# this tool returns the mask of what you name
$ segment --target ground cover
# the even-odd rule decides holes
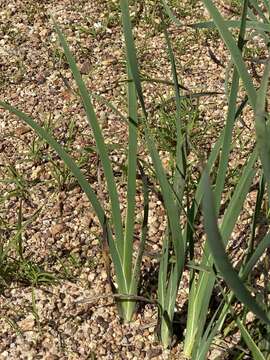
[[[156,302],[159,263],[166,225],[166,217],[162,195],[145,141],[142,129],[138,128],[138,157],[144,172],[138,172],[136,198],[136,218],[134,230],[134,257],[140,246],[141,226],[145,209],[142,177],[146,175],[149,195],[148,234],[142,264],[142,274],[135,320],[129,324],[122,324],[108,279],[107,252],[101,251],[100,240],[103,236],[98,219],[72,173],[47,143],[15,116],[1,109],[0,117],[1,137],[0,171],[1,175],[1,273],[1,354],[2,358],[81,359],[144,359],[183,358],[183,333],[186,323],[191,263],[185,264],[176,303],[176,316],[171,348],[164,350],[158,338],[159,312]],[[128,157],[127,148],[128,126],[121,115],[127,113],[127,87],[126,62],[119,4],[113,1],[69,1],[49,2],[14,1],[2,5],[0,16],[1,32],[1,72],[0,77],[1,99],[11,103],[37,120],[68,152],[77,162],[109,214],[110,207],[101,160],[97,153],[93,133],[88,125],[68,62],[60,45],[50,15],[54,16],[65,36],[78,65],[83,80],[91,93],[99,124],[103,132],[120,198],[120,208],[122,215],[127,213],[126,195],[127,191]],[[180,28],[171,20],[167,31],[170,37],[182,95],[198,94],[182,99],[180,111],[188,137],[189,154],[186,175],[189,186],[187,193],[191,199],[201,176],[201,164],[210,153],[224,126],[228,107],[226,92],[231,84],[231,70],[229,53],[215,28],[196,30],[188,25],[210,19],[202,2],[189,1],[179,4],[171,0],[170,5],[184,25]],[[131,5],[131,13],[147,111],[151,114],[149,128],[155,142],[168,178],[173,178],[176,153],[175,101],[170,100],[175,96],[168,48],[160,19],[159,7],[156,2],[146,1]],[[233,131],[233,144],[222,198],[221,215],[223,215],[241,176],[244,165],[255,144],[255,132],[252,108],[246,105]],[[248,249],[254,208],[261,184],[257,174],[248,191],[242,212],[230,237],[228,252],[234,265],[239,265]],[[215,339],[207,356],[211,358],[252,358],[249,348],[241,342],[239,329],[230,318],[225,325],[222,334]],[[262,43],[252,38],[245,53],[245,59],[256,87],[261,81],[265,51]],[[203,255],[204,231],[200,215],[194,226],[196,231],[193,267],[202,270],[196,261]],[[241,17],[241,2],[217,2],[219,9],[229,18]],[[254,248],[262,235],[267,232],[268,221],[264,211],[260,210]],[[260,293],[268,273],[259,268],[254,271],[252,284]],[[249,311],[250,332],[261,342],[261,333],[255,333],[256,321]],[[220,293],[217,286],[211,301],[213,310],[220,304]],[[238,102],[244,99],[245,91],[241,83]],[[107,105],[109,100],[119,112]],[[182,214],[181,225],[187,222]],[[188,195],[183,203],[188,207]]]

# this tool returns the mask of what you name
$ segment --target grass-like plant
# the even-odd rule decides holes
[[[224,190],[226,174],[228,169],[229,156],[232,145],[232,133],[236,116],[240,114],[236,107],[239,88],[239,77],[243,82],[251,105],[255,111],[258,146],[261,151],[263,167],[267,167],[269,156],[266,138],[268,131],[267,125],[263,128],[265,115],[262,110],[267,87],[268,65],[266,69],[262,88],[263,100],[257,100],[257,94],[242,58],[241,50],[243,49],[245,36],[248,1],[243,1],[243,9],[242,18],[239,24],[240,30],[238,44],[236,43],[215,6],[211,1],[204,1],[206,7],[213,17],[215,23],[230,51],[235,67],[228,101],[229,105],[226,124],[222,138],[220,158],[215,185],[215,197],[213,197],[207,173],[202,178],[203,183],[202,188],[205,194],[203,204],[205,224],[208,241],[205,246],[201,266],[202,270],[207,268],[211,271],[200,270],[197,282],[191,271],[191,286],[189,298],[189,309],[184,351],[187,356],[206,358],[210,342],[205,342],[210,332],[210,339],[214,339],[209,329],[204,333],[206,319],[210,300],[216,279],[216,275],[212,268],[215,263],[221,274],[238,299],[261,319],[264,323],[269,324],[269,319],[265,310],[251,295],[229,261],[225,248],[239,215],[255,174],[254,167],[257,157],[257,147],[253,151],[242,173],[232,198],[226,210],[220,230],[218,229],[216,219],[219,214],[222,194]],[[177,134],[178,157],[176,154],[176,173],[179,177],[175,178],[172,187],[168,186],[147,130],[147,124],[145,124],[145,135],[150,153],[152,157],[156,171],[157,177],[161,187],[168,218],[167,238],[165,238],[160,266],[160,272],[158,292],[163,311],[163,321],[161,325],[161,338],[165,347],[169,345],[169,333],[168,322],[172,321],[173,312],[177,291],[183,268],[184,251],[188,243],[187,238],[188,231],[183,233],[175,222],[175,218],[179,219],[180,211],[179,205],[182,201],[185,182],[185,152],[181,122],[178,113],[177,122],[181,132]],[[148,117],[145,107],[133,40],[127,7],[127,2],[122,1],[122,11],[125,15],[124,30],[126,39],[127,51],[131,65],[132,73],[146,121]],[[176,87],[176,106],[179,110],[179,86],[172,51],[169,43],[168,43],[170,58],[174,80]],[[175,264],[168,269],[168,252],[170,236],[174,247],[175,257]],[[165,1],[162,2],[167,13],[174,21],[175,18]],[[170,212],[174,202],[176,207],[172,219]],[[194,207],[201,203],[197,200]],[[188,218],[188,227],[192,219]],[[215,323],[214,332],[218,328]],[[168,42],[167,34],[165,31],[165,36]],[[182,23],[175,21],[178,25]],[[258,106],[260,111],[258,116]]]
[[[55,28],[77,85],[86,113],[88,121],[92,129],[96,143],[99,158],[102,163],[111,205],[111,211],[108,219],[101,204],[95,193],[78,166],[63,147],[53,137],[47,130],[42,128],[39,124],[30,117],[7,103],[1,102],[1,106],[16,115],[35,130],[40,137],[48,142],[71,171],[87,196],[98,218],[103,234],[102,246],[105,250],[109,246],[112,259],[117,280],[117,293],[123,295],[127,299],[121,300],[119,308],[122,316],[125,321],[130,321],[134,311],[135,301],[133,297],[137,295],[137,289],[139,278],[140,267],[146,235],[148,205],[146,184],[144,184],[145,192],[144,221],[140,246],[134,266],[132,261],[133,257],[133,240],[134,232],[137,156],[137,127],[138,123],[137,114],[137,99],[134,84],[130,81],[128,85],[129,107],[128,112],[129,134],[128,164],[127,207],[125,226],[123,226],[119,197],[117,191],[111,163],[101,129],[93,107],[91,97],[83,81],[73,56],[70,51],[67,43],[65,37],[56,23],[54,22]],[[110,264],[107,268],[109,277]]]
[[[197,164],[203,169],[191,201],[186,202],[186,191],[189,186],[187,174],[188,164],[188,132],[182,119],[181,104],[182,98],[175,59],[167,26],[168,19],[178,26],[182,26],[165,0],[161,1],[159,6],[161,21],[171,66],[176,111],[173,117],[175,121],[175,147],[173,156],[175,160],[172,179],[169,179],[162,163],[154,137],[149,125],[151,118],[146,107],[141,75],[137,58],[128,0],[120,0],[126,49],[128,85],[128,114],[126,118],[119,114],[128,125],[127,204],[125,219],[120,209],[120,200],[108,151],[99,122],[92,103],[92,97],[85,85],[64,36],[56,22],[54,24],[60,42],[78,88],[79,94],[96,143],[96,147],[103,169],[110,201],[110,212],[106,212],[96,194],[76,162],[72,159],[67,150],[54,139],[50,132],[40,126],[34,119],[5,102],[0,101],[0,106],[14,114],[27,124],[54,149],[74,176],[87,196],[97,216],[103,233],[101,242],[104,252],[108,276],[112,279],[107,247],[113,263],[116,282],[111,282],[123,321],[130,321],[135,311],[143,252],[147,238],[148,208],[148,186],[143,167],[137,157],[137,150],[139,141],[139,128],[143,130],[143,137],[152,160],[157,182],[160,188],[167,219],[167,226],[164,236],[160,260],[157,293],[160,319],[160,337],[165,349],[171,345],[172,335],[172,327],[179,286],[181,282],[184,266],[188,265],[190,269],[190,286],[188,300],[188,311],[184,344],[184,355],[193,359],[206,359],[210,347],[215,337],[221,330],[228,315],[233,316],[234,322],[255,359],[263,359],[264,352],[253,340],[246,326],[245,313],[235,314],[233,303],[237,298],[245,310],[249,309],[255,314],[261,323],[269,329],[270,321],[268,315],[269,305],[253,297],[247,283],[250,273],[270,243],[269,233],[262,239],[258,247],[254,249],[255,230],[264,195],[264,181],[267,185],[269,200],[270,174],[269,120],[265,110],[266,97],[270,67],[268,61],[259,91],[254,86],[243,58],[243,52],[248,30],[253,29],[269,43],[270,24],[255,0],[243,0],[241,19],[226,21],[220,14],[213,2],[209,0],[202,1],[214,20],[192,25],[193,29],[208,28],[217,28],[230,52],[234,66],[231,84],[228,88],[228,109],[225,126],[205,163]],[[233,144],[233,130],[247,102],[245,97],[238,107],[238,97],[240,89],[241,80],[254,113],[257,143],[239,174],[238,182],[225,209],[224,216],[221,212],[221,201],[225,188],[226,176],[229,169],[229,157]],[[258,193],[256,207],[252,221],[251,241],[246,258],[238,272],[233,268],[226,252],[226,248],[256,174],[260,172],[256,166],[259,157],[262,164],[261,181]],[[142,223],[140,245],[134,261],[133,259],[133,243],[135,224],[135,211],[136,179],[138,170],[141,174],[144,202],[144,218]],[[196,239],[195,224],[201,205],[207,237],[200,264],[195,264],[194,251],[194,243]],[[210,301],[215,284],[223,296],[221,303],[207,324]],[[229,28],[239,29],[238,41],[235,40]],[[265,8],[270,11],[269,1],[263,1]],[[210,183],[209,176],[213,172],[214,186]],[[117,111],[110,103],[106,102],[111,109]],[[221,284],[221,277],[228,287]],[[181,226],[180,218],[185,220]],[[217,225],[219,217],[222,221]]]
[[[229,104],[225,129],[225,137],[223,143],[213,197],[210,184],[206,179],[204,204],[203,208],[205,227],[209,241],[204,249],[204,255],[201,265],[212,266],[214,262],[227,283],[242,304],[253,311],[264,323],[269,324],[269,319],[267,315],[267,310],[257,303],[247,290],[242,280],[236,272],[232,267],[225,252],[225,248],[238,216],[240,210],[248,191],[255,173],[253,169],[258,155],[257,146],[261,157],[265,176],[266,176],[265,168],[269,162],[269,151],[267,156],[268,147],[266,143],[267,129],[267,124],[261,119],[265,117],[265,95],[268,83],[269,64],[266,68],[259,93],[257,94],[249,75],[241,53],[245,39],[246,28],[252,26],[256,29],[261,25],[258,21],[251,24],[246,15],[251,13],[252,5],[258,2],[250,2],[251,9],[248,1],[244,1],[241,21],[236,22],[240,29],[237,44],[228,29],[228,25],[212,2],[206,0],[204,3],[230,52],[234,67],[228,103]],[[236,109],[236,104],[239,87],[239,78],[241,78],[248,96],[249,102],[256,116],[257,147],[251,151],[250,158],[247,163],[246,167],[243,171],[223,219],[220,229],[216,226],[220,210],[221,197],[224,187],[226,174],[228,167],[228,159],[232,144],[232,133]],[[195,356],[202,359],[207,355],[207,348],[206,344],[212,341],[228,313],[228,305],[221,311],[220,316],[212,328],[212,333],[207,327],[207,332],[202,336],[211,294],[216,278],[214,273],[208,275],[200,271],[199,280],[191,285],[191,295],[197,300],[189,305],[187,332],[185,343],[185,354]],[[245,341],[251,348],[251,344],[241,323],[238,319],[237,323]],[[262,244],[268,243],[268,235],[262,240]],[[253,350],[250,349],[254,355],[254,344],[252,344]]]

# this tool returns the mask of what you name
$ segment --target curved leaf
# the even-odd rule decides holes
[[[215,262],[215,263],[224,279],[228,285],[232,290],[237,298],[244,304],[259,318],[268,325],[270,325],[270,320],[265,312],[252,296],[245,286],[235,270],[234,269],[231,264],[226,253],[225,248],[217,224],[215,209],[215,203],[208,174],[205,171],[204,176],[204,188],[203,209],[203,213],[205,228],[207,235],[209,247]]]
[[[249,98],[249,102],[254,110],[256,106],[256,99],[257,95],[251,78],[244,63],[241,52],[238,47],[236,42],[231,33],[228,29],[226,22],[221,15],[216,7],[211,0],[203,0],[205,6],[209,12],[212,17],[215,24],[219,32],[230,52],[233,61],[238,71],[238,73],[244,85]]]

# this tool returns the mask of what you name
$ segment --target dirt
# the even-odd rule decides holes
[[[80,188],[50,148],[16,117],[0,109],[0,177],[8,181],[0,183],[1,207],[1,232],[6,239],[14,239],[20,215],[27,224],[22,232],[23,256],[27,260],[25,272],[31,284],[13,280],[5,286],[0,297],[0,359],[183,359],[181,345],[175,336],[172,350],[163,351],[156,334],[158,310],[153,304],[140,304],[135,320],[129,324],[122,324],[112,297],[99,244],[101,234],[96,217]],[[125,59],[117,1],[25,1],[13,0],[8,2],[1,0],[0,5],[0,84],[1,98],[29,114],[44,126],[50,126],[55,137],[71,149],[72,156],[79,161],[90,183],[100,196],[106,208],[107,197],[97,155],[91,150],[95,145],[81,104],[74,91],[75,85],[53,28],[52,15],[64,32],[90,92],[102,95],[125,115],[126,109]],[[197,156],[190,160],[194,162],[210,150],[224,122],[226,103],[224,94],[225,66],[228,62],[228,54],[222,42],[211,33],[197,32],[185,26],[181,29],[171,25],[170,30],[182,85],[191,92],[220,92],[214,97],[203,97],[199,102],[199,117],[194,139]],[[142,73],[156,79],[172,79],[164,39],[156,22],[157,14],[147,6],[138,16],[135,32]],[[111,155],[124,210],[126,193],[121,167],[126,160],[127,127],[113,111],[100,102],[93,100],[107,143],[114,146]],[[149,237],[147,244],[147,252],[159,253],[165,226],[164,212],[156,194],[152,193],[150,203]],[[159,83],[144,83],[148,109],[152,111],[165,99],[173,95],[173,88]],[[179,15],[185,25],[206,18],[201,4],[190,6],[183,1]],[[153,282],[156,276],[157,260],[147,255],[144,260],[144,275],[149,284],[149,297],[155,297]],[[180,311],[188,295],[186,275],[179,291],[178,307]],[[243,136],[237,140],[240,147],[247,139],[245,125],[250,123],[250,109],[245,114],[245,124],[239,124]],[[229,343],[211,353],[213,358],[225,358]],[[248,153],[247,148],[239,155],[232,154],[231,162],[238,166]],[[139,155],[149,162],[142,143]],[[168,164],[168,153],[164,150],[164,164]],[[138,204],[143,200],[138,192]],[[30,269],[35,263],[40,269]],[[143,209],[138,206],[138,217]],[[83,301],[90,298],[92,302]]]

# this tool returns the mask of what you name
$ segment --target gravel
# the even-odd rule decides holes
[[[151,304],[141,305],[132,324],[121,324],[111,292],[99,246],[100,232],[97,219],[89,205],[86,197],[71,177],[63,182],[55,167],[43,157],[49,153],[56,164],[61,164],[50,149],[26,126],[17,119],[0,109],[0,165],[1,177],[9,178],[9,170],[13,167],[23,180],[23,218],[30,221],[23,233],[24,257],[40,266],[44,272],[55,273],[58,281],[33,287],[13,281],[4,290],[0,297],[0,359],[181,359],[181,345],[177,342],[171,351],[163,351],[156,336],[157,308]],[[126,109],[125,91],[125,60],[118,12],[114,11],[117,1],[77,1],[67,0],[39,2],[33,1],[12,0],[8,2],[1,1],[0,20],[0,80],[1,98],[29,113],[43,125],[50,124],[57,139],[64,144],[69,142],[70,123],[74,122],[72,142],[72,156],[85,162],[83,166],[91,184],[100,196],[106,208],[107,198],[103,183],[99,183],[98,160],[94,153],[85,153],[83,158],[80,149],[95,146],[81,104],[65,82],[74,88],[74,82],[58,44],[49,14],[53,14],[64,31],[78,63],[84,80],[93,93],[102,94],[124,113]],[[213,62],[205,45],[205,35],[198,37],[195,32],[187,28],[179,29],[172,26],[170,31],[175,47],[178,69],[182,76],[182,84],[192,91],[224,91],[225,69]],[[152,78],[169,79],[171,75],[163,35],[151,27],[152,23],[142,20],[135,32],[142,72],[151,74]],[[143,280],[149,286],[150,296],[154,296],[157,262],[153,256],[159,253],[165,226],[164,210],[156,195],[152,194],[150,201],[149,235],[144,262]],[[215,99],[206,97],[201,101],[198,128],[203,130],[197,136],[198,157],[211,148],[223,124],[226,107],[225,96],[219,95]],[[117,144],[117,149],[112,151],[112,158],[115,163],[115,171],[119,173],[126,158],[124,146],[127,139],[127,127],[115,114],[100,103],[94,101],[98,116],[108,143]],[[17,187],[13,184],[0,184],[1,197],[7,196],[2,203],[1,214],[9,235],[14,233],[20,204],[18,195],[5,196]],[[172,94],[172,89],[156,83],[145,83],[144,88],[148,108],[153,109],[162,96],[167,97]],[[208,44],[222,63],[228,62],[228,54],[220,40],[209,38]],[[179,295],[178,308],[182,307],[188,295],[187,272],[185,272]],[[123,198],[121,206],[124,212],[126,190],[120,175],[118,183],[119,192]],[[239,164],[245,157],[248,150],[241,152],[241,158],[232,155],[232,163]],[[194,13],[190,12],[182,19],[186,23],[194,22]],[[142,196],[138,192],[138,220],[142,212]],[[198,19],[204,17],[204,10],[196,4],[196,15]],[[250,110],[246,110],[245,121],[250,124]],[[146,156],[143,144],[140,148],[140,156]],[[208,129],[206,125],[210,118],[213,125]],[[89,304],[82,301],[90,297],[93,301]],[[167,154],[164,152],[164,164],[168,163]],[[215,354],[224,354],[220,350],[215,350]]]

